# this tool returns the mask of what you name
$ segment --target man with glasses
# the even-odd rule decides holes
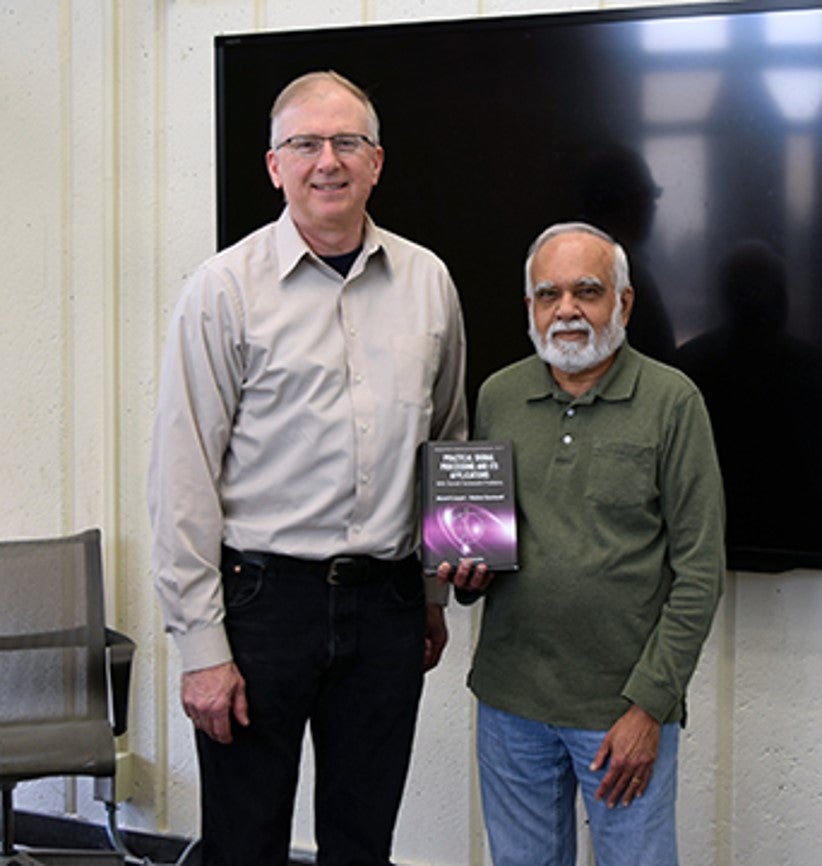
[[[724,576],[722,487],[707,412],[697,388],[679,372],[641,355],[624,341],[634,298],[625,251],[604,232],[584,223],[552,225],[534,241],[525,266],[525,297],[535,354],[491,376],[479,391],[475,436],[511,440],[515,448],[520,571],[472,577],[468,589],[487,588],[481,631],[468,683],[479,700],[477,746],[484,814],[495,866],[574,866],[576,859],[575,798],[581,789],[598,866],[677,866],[675,809],[678,730],[685,717],[685,692],[712,620]],[[465,587],[471,571],[465,561],[452,576],[457,589]],[[442,564],[440,579],[451,578],[449,565]]]
[[[268,172],[287,203],[279,219],[205,262],[188,281],[173,317],[164,357],[149,479],[156,581],[167,625],[182,655],[182,705],[194,723],[201,772],[203,861],[206,866],[284,866],[288,861],[293,804],[304,730],[310,724],[315,756],[315,826],[320,866],[386,866],[407,768],[424,670],[436,665],[447,638],[438,586],[425,587],[416,555],[414,455],[421,440],[465,437],[464,340],[458,297],[445,266],[432,253],[373,225],[365,207],[383,165],[377,116],[362,90],[335,73],[319,72],[298,78],[280,93],[272,110]]]

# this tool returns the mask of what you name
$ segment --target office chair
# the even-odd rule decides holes
[[[114,800],[115,736],[125,731],[128,682],[134,644],[129,639],[105,628],[104,617],[100,530],[91,529],[69,537],[0,542],[0,785],[2,796],[0,866],[120,866],[129,855],[117,831]],[[15,849],[12,792],[17,782],[50,776],[95,776],[95,797],[107,800],[109,836],[115,851],[43,850]],[[112,722],[109,717],[109,681],[111,685]]]

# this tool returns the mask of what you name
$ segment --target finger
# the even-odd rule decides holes
[[[633,798],[631,780],[631,776],[620,776],[613,785],[607,800],[607,806],[611,809],[616,807],[621,799],[624,805],[628,805]]]
[[[593,760],[589,766],[589,769],[593,772],[600,770],[604,765],[610,751],[610,746],[607,736],[600,746]]]
[[[192,716],[191,718],[194,728],[212,739],[217,739],[212,723],[207,718],[200,716]]]
[[[449,582],[452,574],[453,568],[449,562],[443,561],[438,567],[436,573],[436,578],[439,583],[445,584]]]
[[[640,776],[634,775],[629,780],[624,790],[624,794],[622,800],[622,805],[627,807],[634,799],[641,796],[647,786],[647,781]]]
[[[619,780],[618,776],[613,770],[609,770],[604,777],[595,794],[595,799],[600,800],[605,800],[607,805],[611,808],[614,797],[614,792]],[[617,798],[622,789],[619,789],[616,794]]]
[[[486,563],[479,563],[474,569],[469,584],[469,588],[475,591],[484,591],[490,582],[491,576]]]
[[[238,685],[234,698],[233,713],[238,723],[245,727],[250,724],[250,720],[248,710],[248,704],[244,682]]]
[[[649,770],[636,770],[631,781],[633,792],[633,798],[639,798],[643,796],[649,785],[651,780],[652,772]]]
[[[222,744],[228,744],[232,742],[232,735],[230,718],[228,712],[226,712],[212,718],[208,726],[204,730],[211,738]]]
[[[473,569],[473,561],[464,559],[459,562],[453,577],[453,583],[456,588],[466,588],[470,580]]]

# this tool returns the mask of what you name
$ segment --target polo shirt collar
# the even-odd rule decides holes
[[[614,363],[599,382],[579,397],[571,399],[578,404],[589,404],[599,399],[611,402],[617,402],[630,399],[634,393],[640,367],[638,354],[626,341],[617,351]],[[535,354],[527,370],[526,393],[528,402],[549,399],[567,402],[571,396],[559,386],[550,371],[549,365]]]

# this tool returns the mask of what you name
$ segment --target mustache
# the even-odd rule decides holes
[[[558,333],[577,331],[584,331],[589,335],[593,334],[593,328],[589,322],[581,318],[577,318],[566,321],[559,321],[551,324],[548,329],[546,336],[550,337]]]

